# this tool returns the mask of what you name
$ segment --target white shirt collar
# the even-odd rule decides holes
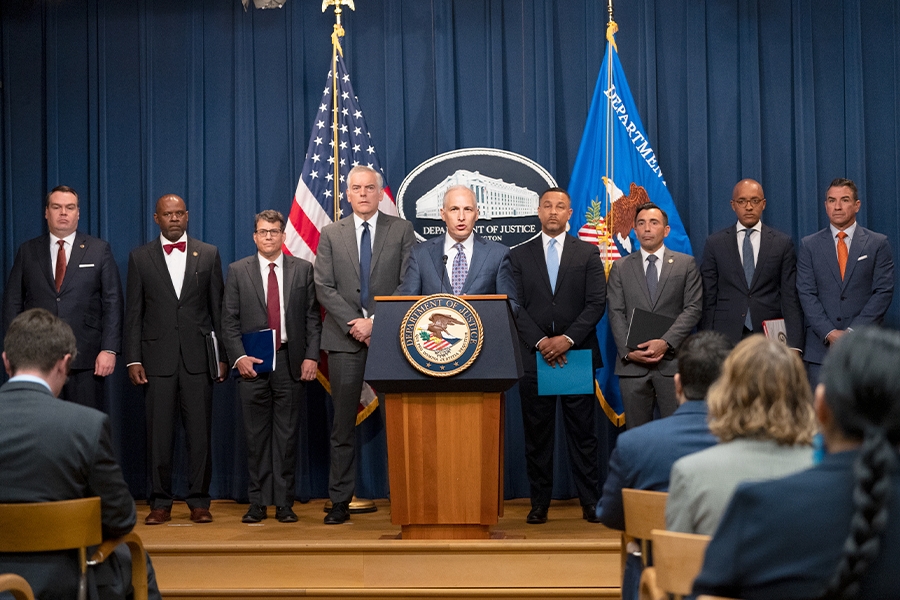
[[[160,239],[162,244],[166,245],[183,241],[186,243],[187,239],[187,233],[185,232],[179,239],[174,242],[171,242],[161,234],[160,235]]]
[[[269,268],[268,265],[274,262],[279,270],[283,270],[284,256],[283,252],[280,252],[277,258],[273,260],[269,260],[264,257],[258,252],[257,257],[262,271],[268,272]]]
[[[661,268],[664,256],[665,249],[665,245],[663,243],[657,251],[652,253],[653,255],[657,256],[657,262],[659,266],[658,268]],[[645,263],[647,262],[647,258],[651,253],[647,252],[642,247],[640,250],[642,257],[642,262]]]
[[[761,233],[762,223],[760,219],[755,225],[750,228],[752,230]],[[738,221],[736,225],[736,232],[743,234],[746,227]]]
[[[60,238],[56,236],[52,233],[50,233],[51,246],[56,246],[60,239],[64,240],[69,247],[74,247],[74,240],[78,231],[74,231],[64,238]]]
[[[854,221],[854,223],[846,228],[842,230],[838,229],[832,224],[829,225],[831,232],[832,238],[835,238],[840,231],[844,231],[847,235],[850,240],[852,241],[859,221]]]
[[[474,247],[474,233],[471,233],[467,239],[462,242],[463,250],[470,257]],[[444,250],[444,254],[447,255],[457,242],[449,235],[445,233]]]

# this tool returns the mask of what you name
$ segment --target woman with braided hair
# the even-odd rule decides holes
[[[815,396],[815,409],[828,452],[818,466],[782,479],[739,486],[708,548],[702,570],[694,584],[694,592],[746,599],[881,599],[900,598],[900,458],[898,454],[900,430],[900,332],[867,327],[844,335],[828,354]]]

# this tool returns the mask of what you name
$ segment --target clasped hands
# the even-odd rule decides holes
[[[636,350],[630,351],[626,356],[627,360],[637,363],[651,365],[660,362],[668,349],[668,345],[666,341],[661,339],[652,339],[638,345]]]
[[[550,366],[555,368],[557,365],[561,367],[567,363],[566,352],[573,346],[567,337],[563,335],[548,337],[541,340],[536,348],[541,354],[544,359]]]

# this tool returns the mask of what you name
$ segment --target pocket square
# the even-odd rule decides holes
[[[93,263],[86,263],[84,264],[79,264],[79,268],[91,268],[95,267],[95,264]]]
[[[861,255],[857,260],[858,262],[863,260],[867,258],[869,256],[867,255]]]

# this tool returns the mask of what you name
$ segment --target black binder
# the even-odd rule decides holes
[[[675,322],[675,318],[670,317],[650,312],[636,307],[632,312],[626,341],[626,345],[629,350],[636,350],[640,344],[653,339],[661,339],[662,337]]]

